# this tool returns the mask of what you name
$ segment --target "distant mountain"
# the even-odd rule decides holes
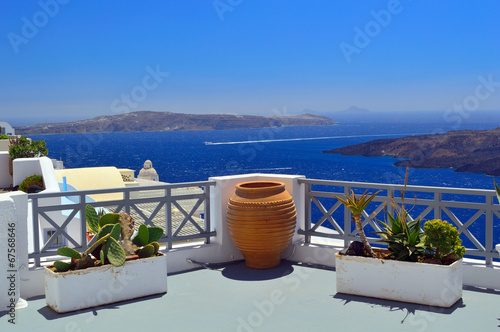
[[[353,105],[345,110],[338,112],[341,113],[366,113],[370,112],[369,110],[364,108],[360,108],[356,106]]]
[[[456,172],[473,172],[496,176],[500,176],[500,127],[492,130],[471,130],[453,131],[443,134],[412,136],[394,139],[384,139],[323,151],[325,153],[339,153],[343,155],[382,156],[393,156],[402,160],[395,163],[396,166],[419,168],[454,168]]]
[[[50,134],[83,133],[108,132],[129,132],[162,131],[203,130],[214,130],[260,128],[290,126],[334,125],[334,120],[324,116],[307,114],[292,116],[276,116],[268,117],[249,115],[211,114],[189,114],[165,112],[139,111],[128,113],[98,117],[90,119],[63,123],[43,123],[32,126],[16,127],[16,134],[27,135]]]

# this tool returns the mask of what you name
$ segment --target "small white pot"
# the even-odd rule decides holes
[[[45,293],[47,305],[57,312],[62,313],[141,297],[156,294],[167,292],[167,261],[166,256],[162,254],[161,256],[127,261],[123,266],[117,267],[110,265],[89,268],[75,271],[61,272],[56,273],[46,267],[44,268],[45,280]]]
[[[336,284],[337,292],[342,293],[384,299],[422,304],[449,308],[462,297],[462,260],[457,261],[450,265],[440,265],[389,260],[365,257],[342,255],[336,253]]]

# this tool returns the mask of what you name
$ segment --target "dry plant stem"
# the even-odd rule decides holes
[[[365,235],[362,225],[362,219],[360,215],[354,215],[352,217],[361,240],[364,246],[364,247],[368,252],[371,257],[375,257],[375,254]]]

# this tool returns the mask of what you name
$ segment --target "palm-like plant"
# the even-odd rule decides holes
[[[365,249],[371,257],[376,257],[367,239],[363,229],[361,214],[365,210],[368,205],[376,196],[380,191],[378,191],[371,195],[366,191],[360,196],[356,196],[352,189],[350,194],[346,195],[344,199],[335,195],[333,196],[342,203],[351,211],[353,223],[354,221],[356,228]]]
[[[495,180],[494,179],[494,183],[496,195],[499,202],[500,204],[500,189],[498,185],[497,185]]]

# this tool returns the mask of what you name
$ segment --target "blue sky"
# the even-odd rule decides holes
[[[422,111],[451,109],[454,104],[470,103],[468,107],[486,110],[500,110],[500,1],[309,1],[285,0],[132,1],[23,0],[1,2],[0,77],[0,112],[6,119],[24,117],[78,119],[129,111],[146,110],[194,113],[228,113],[272,115],[275,108],[294,115],[306,109],[324,113],[342,110],[354,105],[376,111]]]

